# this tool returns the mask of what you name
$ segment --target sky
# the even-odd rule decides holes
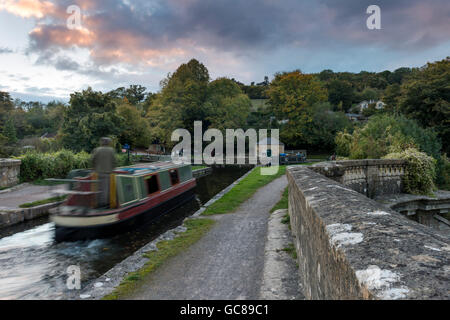
[[[244,83],[261,82],[266,75],[271,79],[276,72],[300,69],[304,73],[320,72],[325,69],[350,72],[395,70],[400,67],[418,67],[450,56],[450,1],[444,0],[199,0],[0,0],[0,91],[8,91],[15,99],[48,101],[56,98],[67,102],[71,93],[91,87],[96,90],[107,91],[132,84],[141,84],[154,93],[160,89],[159,82],[181,64],[195,57],[208,68],[211,78],[223,77],[234,78]],[[377,5],[380,10],[380,29],[368,29],[366,22],[373,12],[366,13],[369,5]]]

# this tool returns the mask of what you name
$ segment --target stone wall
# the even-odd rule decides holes
[[[17,184],[18,184],[19,180],[20,168],[21,161],[20,160],[10,159],[0,159],[0,188],[4,188],[13,186]]]
[[[405,163],[403,160],[381,159],[369,159],[367,160],[356,160],[334,161],[324,162],[310,166],[311,169],[349,187],[354,190],[359,192],[371,198],[386,194],[393,194],[402,192],[403,187],[402,178],[405,172]]]
[[[340,183],[330,179],[303,166],[288,167],[287,174],[289,185],[289,213],[303,286],[306,297],[310,299],[450,299],[450,243],[449,238],[435,233],[432,229],[415,222]]]

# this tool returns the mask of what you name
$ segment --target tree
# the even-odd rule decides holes
[[[15,107],[13,103],[12,99],[9,93],[8,92],[0,91],[0,126],[3,126],[7,117],[9,117],[11,112],[13,111]]]
[[[139,103],[144,100],[145,96],[146,87],[144,87],[140,85],[130,85],[128,89],[126,89],[125,96],[132,105],[136,105]]]
[[[135,148],[135,147],[148,148],[151,142],[151,138],[150,127],[147,119],[143,118],[140,113],[136,108],[136,107],[128,103],[124,102],[117,107],[117,112],[120,117],[124,119],[122,129],[118,137],[121,144],[128,144]]]
[[[327,91],[316,77],[310,74],[304,74],[298,71],[288,73],[276,74],[268,90],[269,103],[277,119],[281,120],[288,119],[288,123],[281,128],[280,135],[281,139],[286,143],[293,146],[308,143],[305,129],[312,120],[312,106],[317,103],[327,101]]]
[[[3,131],[3,136],[7,138],[7,143],[9,144],[13,144],[17,142],[16,130],[13,122],[12,118],[8,118],[5,123]]]
[[[249,114],[251,106],[251,102],[247,95],[244,94],[238,85],[231,80],[226,78],[220,78],[211,82],[208,86],[207,98],[205,103],[206,125],[220,130],[224,130],[227,128],[244,128],[246,124],[246,120]]]
[[[170,139],[173,131],[178,128],[183,128],[188,130],[193,134],[194,121],[198,120],[201,121],[205,120],[205,115],[204,104],[206,100],[209,80],[209,74],[207,68],[202,64],[193,58],[187,64],[183,64],[171,75],[169,74],[166,79],[161,81],[162,91],[157,94],[148,110],[147,115],[151,124],[152,136],[160,141],[169,145],[173,144]]]
[[[350,121],[343,112],[332,112],[332,106],[327,102],[323,103],[317,103],[312,108],[312,120],[307,126],[305,135],[307,136],[308,145],[315,150],[329,151],[335,149],[335,137],[338,132],[350,129],[352,125]]]
[[[341,103],[342,107],[341,111],[347,112],[351,108],[352,102],[354,99],[354,95],[352,86],[350,82],[341,80],[332,80],[328,85],[329,102],[335,107],[335,110],[339,110],[336,107]]]
[[[385,106],[386,109],[390,110],[395,113],[396,113],[398,109],[399,99],[401,91],[400,85],[398,83],[394,83],[394,84],[388,86],[385,90],[383,96],[383,101],[386,105]]]
[[[64,122],[61,129],[62,135],[62,142],[65,147],[78,151],[84,150],[89,152],[97,146],[100,138],[106,136],[116,137],[120,134],[123,125],[124,119],[117,115],[116,110],[116,104],[109,95],[94,91],[90,88],[81,92],[76,92],[71,95],[69,106],[66,110],[64,118]]]
[[[410,76],[409,81],[405,82],[401,88],[402,94],[400,98],[400,108],[403,113],[409,117],[415,119],[421,124],[426,127],[434,127],[442,140],[444,151],[450,154],[450,58],[433,63],[428,63],[426,67],[422,70],[416,70]]]
[[[360,93],[359,98],[360,101],[366,100],[369,101],[375,101],[379,99],[379,93],[376,89],[369,87],[367,87]]]

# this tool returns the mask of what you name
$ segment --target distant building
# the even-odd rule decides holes
[[[369,107],[369,105],[374,104],[376,109],[379,110],[383,109],[385,105],[381,100],[377,101],[373,100],[366,101],[368,100],[363,100],[365,101],[360,102],[357,106],[360,112],[361,112]]]
[[[269,137],[271,138],[266,138],[259,141],[257,147],[257,153],[258,155],[269,156],[275,156],[274,152],[277,145],[278,145],[278,156],[280,153],[284,153],[284,149],[285,147],[284,143],[283,143],[276,139]]]
[[[383,101],[380,101],[376,102],[375,108],[378,110],[384,109],[385,103],[381,102]]]

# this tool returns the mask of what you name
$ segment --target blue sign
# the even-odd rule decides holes
[[[123,148],[128,150],[129,148],[130,150],[130,146],[128,144],[124,144],[123,147]]]

